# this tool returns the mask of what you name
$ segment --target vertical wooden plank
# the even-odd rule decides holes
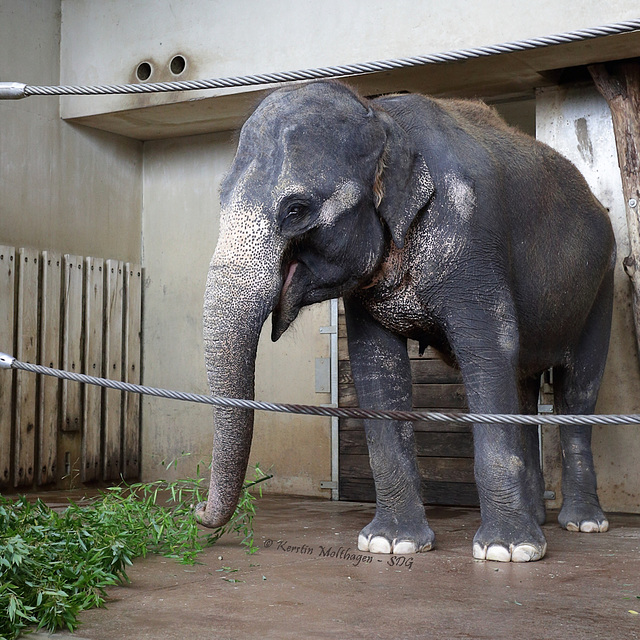
[[[105,345],[104,351],[105,355],[104,369],[106,378],[118,380],[122,380],[123,320],[123,263],[116,260],[107,260],[105,266],[105,331],[104,335]],[[103,406],[104,420],[103,479],[107,481],[119,479],[121,471],[122,426],[122,392],[115,390],[107,390],[105,394],[105,402]]]
[[[80,374],[82,365],[82,297],[84,262],[82,257],[66,254],[64,258],[63,266],[64,270],[63,307],[64,326],[62,340],[62,369]],[[79,431],[82,423],[82,390],[80,384],[64,380],[62,384],[62,431]]]
[[[15,251],[13,247],[0,246],[0,350],[15,357],[14,331],[15,277]],[[15,371],[0,371],[0,487],[7,487],[10,483],[12,426]]]
[[[40,257],[38,251],[29,249],[19,249],[17,274],[18,282],[16,326],[16,358],[23,362],[36,363],[38,355],[38,310]],[[34,482],[36,430],[37,376],[24,372],[16,377],[16,401],[14,431],[14,466],[13,479],[15,487],[29,486]]]
[[[54,253],[42,251],[40,335],[40,363],[46,367],[59,368],[61,363],[60,357],[62,268],[62,256]],[[36,479],[38,486],[55,482],[57,478],[57,442],[60,419],[60,397],[61,385],[58,379],[46,376],[40,378],[39,399],[38,468]]]
[[[63,265],[63,329],[62,352],[62,368],[68,371],[80,373],[82,364],[83,314],[83,276],[84,266],[82,257],[66,254],[64,258]],[[79,432],[81,428],[82,412],[82,389],[79,383],[68,381],[62,381],[62,430]]]
[[[84,261],[82,257],[73,255],[65,255],[63,259],[63,284],[62,307],[63,326],[62,331],[62,367],[67,371],[80,373],[82,368],[83,346],[83,285]],[[82,384],[70,381],[63,381],[61,395],[61,427],[58,434],[58,487],[62,489],[74,487],[81,468]]]
[[[139,265],[127,263],[124,268],[124,290],[125,294],[124,331],[124,364],[123,369],[126,381],[135,384],[141,384],[141,317],[142,309],[142,270]],[[140,468],[140,416],[141,400],[140,395],[129,393],[124,395],[123,454],[123,474],[126,479],[135,479],[139,476]]]
[[[97,258],[85,258],[85,349],[84,372],[93,376],[101,376],[103,372],[103,320],[104,298],[104,260]],[[84,394],[84,401],[81,481],[86,482],[100,480],[102,416],[102,403],[103,389],[93,385],[85,385]]]

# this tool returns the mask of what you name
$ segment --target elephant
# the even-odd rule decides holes
[[[278,341],[304,306],[340,296],[344,301],[351,366],[360,407],[410,411],[412,403],[407,339],[417,340],[422,351],[430,345],[461,372],[471,413],[536,414],[540,374],[553,367],[556,411],[567,414],[593,414],[607,354],[611,322],[616,245],[609,217],[573,164],[549,147],[508,125],[493,108],[477,100],[443,99],[408,93],[366,99],[342,81],[324,80],[276,89],[264,99],[241,127],[235,158],[220,187],[221,216],[219,237],[209,269],[204,300],[205,362],[213,395],[253,399],[256,350],[261,327],[272,314],[272,341]],[[480,526],[472,541],[474,559],[521,562],[540,560],[546,554],[544,488],[536,426],[473,424],[474,470],[480,505]],[[375,517],[358,535],[358,549],[374,553],[409,554],[432,549],[435,538],[425,516],[412,422],[369,420],[364,424],[376,493]],[[231,518],[242,487],[252,439],[252,410],[216,408],[211,478],[207,502],[196,507],[196,516],[204,526],[219,527]],[[589,426],[560,426],[563,467],[560,525],[570,531],[603,532],[610,526],[598,500]]]

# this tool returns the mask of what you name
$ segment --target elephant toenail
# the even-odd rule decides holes
[[[546,551],[546,544],[541,551],[531,544],[522,544],[515,547],[512,551],[512,555],[511,560],[514,562],[528,562],[540,560],[544,555]]]
[[[372,538],[369,544],[369,551],[373,553],[390,554],[392,550],[391,543],[385,537],[377,536]]]
[[[371,535],[365,537],[363,534],[359,534],[358,539],[358,549],[365,552],[370,551],[370,541],[372,537]]]
[[[511,559],[511,554],[510,550],[506,548],[501,545],[492,545],[487,549],[486,558],[488,560],[503,562],[509,562]]]
[[[407,554],[413,554],[417,552],[416,546],[414,542],[408,541],[394,541],[393,548],[393,553],[398,555]]]

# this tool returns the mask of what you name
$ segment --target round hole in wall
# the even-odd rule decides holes
[[[181,55],[176,55],[171,59],[170,63],[170,67],[171,73],[175,75],[179,75],[184,72],[187,63],[185,57]]]
[[[150,63],[145,61],[140,63],[136,69],[136,76],[139,80],[143,82],[149,79],[152,73],[152,67]]]

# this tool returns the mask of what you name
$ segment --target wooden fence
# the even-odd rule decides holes
[[[135,383],[141,383],[142,270],[140,266],[115,260],[58,254],[46,251],[0,246],[0,349],[22,361]],[[0,371],[0,487],[69,486],[69,477],[85,482],[138,478],[140,466],[140,396],[18,371]]]

